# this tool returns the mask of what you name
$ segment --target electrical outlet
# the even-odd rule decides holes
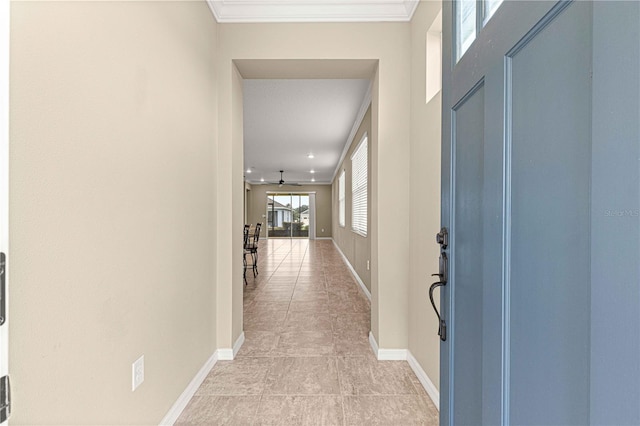
[[[367,267],[368,272],[370,269],[370,262],[371,261],[367,260],[367,265],[366,263]]]
[[[136,391],[136,388],[140,386],[144,380],[144,355],[137,360],[132,364],[132,391]]]

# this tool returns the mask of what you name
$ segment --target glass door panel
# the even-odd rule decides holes
[[[293,217],[292,232],[292,237],[297,238],[308,238],[309,234],[309,198],[308,194],[292,194]]]
[[[295,194],[289,193],[277,194],[267,194],[267,225],[269,238],[308,238],[309,234],[309,194]]]

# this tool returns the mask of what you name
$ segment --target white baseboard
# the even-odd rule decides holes
[[[407,360],[407,349],[378,349],[378,360]]]
[[[189,384],[170,409],[160,423],[161,426],[169,425],[173,425],[177,420],[187,405],[218,360],[218,351],[216,351],[206,362]]]
[[[225,348],[216,350],[192,380],[184,391],[165,416],[160,423],[161,426],[168,425],[173,425],[177,420],[187,405],[218,360],[233,360],[246,339],[243,331],[234,344],[232,349]]]
[[[222,360],[226,361],[235,359],[234,358],[233,353],[233,349],[231,348],[222,348],[215,351],[218,355],[218,360]]]
[[[410,351],[407,351],[407,360],[410,366],[416,375],[423,387],[431,399],[437,409],[439,410],[439,392],[429,377],[415,358]]]
[[[333,238],[331,238],[332,241],[337,250],[342,257],[345,263],[348,267],[367,298],[371,301],[372,297],[370,292],[365,285],[349,261]]]
[[[372,349],[377,359],[378,355],[378,351],[379,349],[376,341],[374,336],[372,332],[370,330],[369,335],[369,341]]]
[[[333,240],[333,238],[331,237],[317,237],[314,239],[319,240]]]
[[[233,356],[235,359],[235,357],[239,351],[245,341],[245,336],[244,331],[243,331],[238,338],[234,344],[233,349]]]
[[[372,332],[370,330],[369,335],[369,341],[373,351],[376,356],[377,360],[407,360],[407,355],[408,351],[405,349],[381,349],[378,345]]]
[[[222,348],[217,350],[219,360],[233,360],[237,354],[245,339],[244,332],[242,332],[234,344],[232,348]]]
[[[373,351],[378,360],[406,360],[413,371],[438,410],[439,410],[439,392],[424,370],[409,350],[403,349],[380,349],[372,332],[369,332],[369,341]]]

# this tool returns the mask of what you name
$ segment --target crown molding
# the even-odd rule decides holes
[[[406,22],[410,21],[417,7],[419,0],[205,0],[218,23],[257,23],[280,22]]]
[[[332,185],[332,182],[325,181],[307,182],[295,181],[293,185],[285,183],[281,186],[284,187],[298,186],[302,187],[309,186],[313,186]],[[258,180],[246,180],[245,178],[245,182],[253,186],[279,186],[279,183],[262,182]],[[310,191],[304,191],[304,193],[310,193],[314,191],[308,192]],[[293,191],[286,191],[287,193],[291,193]]]

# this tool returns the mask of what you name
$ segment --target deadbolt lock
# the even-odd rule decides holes
[[[445,250],[448,246],[448,233],[447,229],[443,227],[440,231],[440,232],[436,234],[436,242],[440,245],[442,250]]]

